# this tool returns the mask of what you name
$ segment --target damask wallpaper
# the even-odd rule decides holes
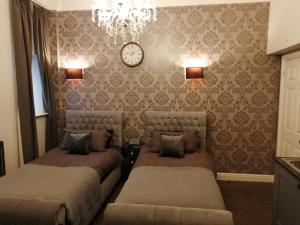
[[[266,55],[269,3],[257,3],[253,4],[241,4],[158,8],[158,21],[147,26],[139,41],[145,52],[144,62],[136,68],[127,68],[120,59],[121,44],[114,45],[112,40],[91,21],[91,13],[87,11],[63,12],[52,12],[50,30],[52,62],[53,66],[55,95],[59,121],[60,135],[65,125],[65,109],[106,110],[123,110],[125,117],[125,131],[126,138],[143,136],[143,128],[144,112],[148,110],[173,111],[206,111],[208,115],[208,149],[215,154],[218,171],[227,172],[256,173],[269,174],[273,173],[272,157],[275,153],[277,128],[280,70],[280,57]],[[206,67],[203,81],[185,81],[184,66],[199,57]],[[66,81],[62,71],[64,67],[73,63],[79,59],[86,67],[83,81]]]

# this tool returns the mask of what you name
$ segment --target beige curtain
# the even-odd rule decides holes
[[[40,66],[42,78],[44,94],[43,92],[43,98],[46,110],[48,114],[47,122],[46,127],[46,151],[50,150],[57,146],[57,133],[56,116],[54,100],[52,81],[51,65],[50,56],[50,48],[48,28],[49,27],[48,14],[47,10],[33,3],[33,36],[34,52],[38,55]]]
[[[31,67],[32,59],[32,33],[31,8],[29,0],[12,0],[12,10],[13,30],[15,54],[17,88],[18,102],[20,117],[20,122],[21,136],[23,151],[24,162],[27,163],[38,157],[38,150],[36,126],[34,103],[32,81]]]

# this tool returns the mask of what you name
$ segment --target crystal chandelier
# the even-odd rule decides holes
[[[132,41],[136,41],[139,37],[139,34],[142,33],[144,28],[148,22],[155,21],[157,20],[156,15],[156,8],[152,0],[113,0],[110,5],[107,1],[109,0],[94,0],[94,4],[92,6],[92,18],[93,22],[106,31],[108,35],[114,38],[114,43],[117,44],[117,36],[120,36],[125,43],[127,37],[131,37]]]

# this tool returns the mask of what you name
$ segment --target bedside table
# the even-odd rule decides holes
[[[124,158],[122,162],[122,178],[120,178],[124,181],[127,180],[128,177],[138,156],[140,150],[140,146],[138,145],[127,145],[123,147],[122,147],[121,151],[122,155]]]

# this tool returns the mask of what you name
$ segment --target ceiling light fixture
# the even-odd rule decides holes
[[[156,11],[156,7],[152,0],[113,0],[111,4],[108,3],[108,0],[94,0],[94,4],[92,6],[92,21],[97,24],[100,28],[104,29],[109,36],[114,38],[114,44],[118,43],[117,42],[117,37],[120,36],[124,42],[129,41],[126,39],[130,36],[132,41],[137,41],[140,33],[142,33],[147,23],[157,20]]]

